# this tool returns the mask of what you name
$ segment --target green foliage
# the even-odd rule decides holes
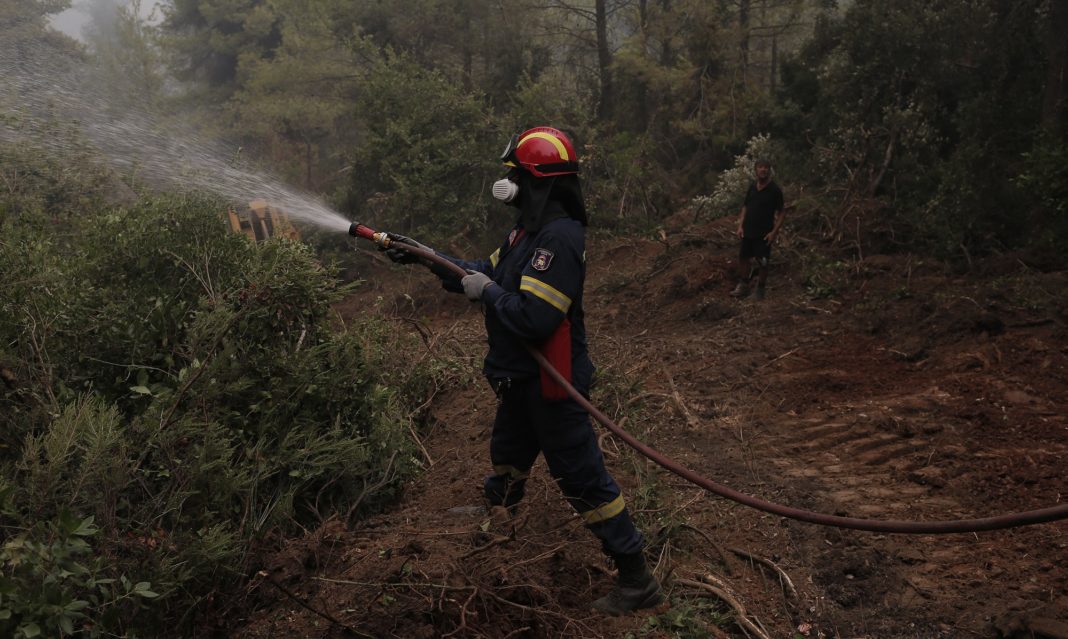
[[[276,2],[272,4],[280,39],[278,46],[270,51],[243,51],[239,58],[238,77],[242,80],[228,106],[236,115],[234,133],[251,146],[260,161],[272,165],[291,182],[313,191],[336,187],[333,176],[343,168],[345,155],[336,151],[357,142],[358,136],[350,125],[353,96],[358,95],[361,76],[352,49],[334,34],[345,8],[330,0],[317,0],[313,2]]]
[[[0,552],[0,632],[15,639],[30,639],[41,636],[69,636],[86,631],[84,636],[99,637],[111,627],[113,632],[121,632],[121,628],[110,624],[124,613],[131,616],[143,608],[143,601],[158,597],[148,581],[132,582],[124,575],[117,579],[101,576],[105,572],[105,558],[95,554],[90,542],[100,531],[92,517],[80,519],[63,510],[54,520],[43,521],[5,541]]]
[[[179,79],[197,83],[206,92],[208,99],[222,101],[234,92],[239,58],[243,55],[268,56],[279,43],[279,22],[272,4],[255,2],[219,0],[174,0],[167,9],[163,26],[164,46],[169,55],[170,68]]]
[[[663,184],[651,178],[652,159],[655,142],[651,136],[623,132],[602,137],[595,135],[586,146],[583,162],[584,169],[590,174],[585,192],[593,222],[600,227],[624,227],[645,229],[654,225],[666,215]]]
[[[723,630],[710,631],[709,626],[722,626],[729,622],[729,615],[723,612],[721,607],[714,603],[700,600],[675,601],[666,612],[649,616],[637,632],[631,632],[624,636],[628,639],[637,639],[649,637],[671,637],[677,639],[703,639],[722,636]]]
[[[489,202],[487,177],[503,171],[496,159],[499,143],[508,136],[496,135],[478,100],[465,94],[440,74],[423,68],[404,55],[387,54],[379,56],[362,41],[356,45],[375,57],[356,103],[357,117],[367,125],[367,136],[354,152],[351,189],[348,196],[351,208],[358,211],[370,210],[370,217],[382,228],[433,240],[463,233],[485,217]]]
[[[1054,261],[1063,267],[1066,262],[1064,255],[1068,255],[1068,144],[1042,137],[1031,152],[1024,154],[1021,172],[1014,181],[1027,196],[1026,201],[1032,204],[1022,220],[1016,219],[1014,223],[1030,234],[1032,242],[1037,250],[1055,256]]]
[[[94,53],[94,61],[113,95],[120,90],[124,100],[134,104],[157,106],[162,102],[165,71],[156,31],[141,16],[143,0],[130,0],[129,6],[122,6],[105,4],[90,12],[94,19],[88,38]]]
[[[514,124],[512,128],[516,134],[532,126],[548,125],[564,130],[579,140],[585,140],[588,136],[588,128],[591,124],[589,114],[592,108],[592,96],[575,90],[571,83],[574,79],[560,69],[544,69],[535,76],[527,75],[521,77],[515,91],[509,95],[510,103],[506,118]]]
[[[96,208],[105,199],[111,180],[107,171],[99,165],[89,161],[84,146],[73,133],[54,121],[47,121],[42,125],[46,130],[44,134],[58,141],[67,150],[63,157],[23,144],[0,142],[0,174],[3,186],[3,195],[0,199],[0,224],[15,218],[36,218],[37,223],[65,224],[88,209]],[[7,126],[17,139],[30,124],[18,121],[14,117],[9,121],[0,120],[0,132]]]
[[[809,295],[816,299],[830,298],[838,294],[847,288],[849,281],[850,268],[848,264],[815,250],[807,250],[801,256],[801,271],[805,288]]]
[[[809,147],[812,160],[806,182],[844,188],[848,199],[880,198],[887,203],[886,214],[869,230],[878,234],[894,225],[898,242],[943,256],[970,260],[972,255],[1033,244],[1036,235],[1019,222],[1022,212],[1033,206],[1030,195],[1012,182],[1022,171],[1020,159],[1032,152],[1045,78],[1041,64],[1035,64],[1036,47],[1041,46],[1044,15],[1036,1],[1009,4],[988,0],[970,3],[884,2],[872,0],[853,3],[840,16],[823,20],[801,54],[788,65],[777,137],[793,139],[793,148]],[[797,128],[808,128],[803,141],[797,137]]]
[[[0,295],[0,365],[15,372],[16,386],[0,388],[4,437],[0,453],[0,484],[5,505],[0,527],[9,538],[30,530],[26,544],[57,536],[51,525],[76,512],[100,526],[91,548],[70,536],[47,552],[32,546],[39,565],[17,578],[27,580],[76,555],[87,570],[66,570],[63,596],[22,587],[12,632],[24,621],[55,635],[41,620],[74,601],[88,601],[68,621],[111,634],[154,633],[179,619],[235,583],[255,564],[250,548],[275,530],[283,532],[330,517],[354,518],[385,505],[416,468],[406,405],[420,405],[442,369],[378,370],[386,356],[375,348],[375,327],[336,332],[330,306],[347,291],[304,245],[283,240],[255,244],[225,230],[222,203],[196,196],[164,196],[72,222],[70,235],[58,242],[30,219],[10,219],[0,247],[0,267],[8,284]],[[157,592],[148,610],[134,604]]]

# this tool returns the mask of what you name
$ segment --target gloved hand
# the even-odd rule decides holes
[[[492,279],[483,273],[471,270],[467,270],[468,275],[462,278],[461,281],[466,297],[472,301],[481,301],[483,293],[487,287],[493,283]]]
[[[409,264],[419,262],[421,258],[412,253],[401,248],[391,248],[387,249],[381,248],[379,250],[383,251],[389,259],[398,264]],[[402,235],[391,233],[387,233],[392,243],[401,243],[406,244],[432,252],[434,251],[426,246],[412,239]]]

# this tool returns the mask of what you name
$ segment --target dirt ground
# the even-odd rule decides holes
[[[825,513],[877,519],[942,520],[984,517],[1063,504],[1068,489],[1068,273],[1040,273],[1009,257],[987,260],[965,277],[912,257],[877,255],[835,263],[819,286],[839,282],[834,295],[813,296],[812,266],[797,245],[777,248],[766,300],[729,298],[735,246],[727,220],[696,226],[680,221],[654,240],[593,237],[588,250],[587,315],[592,355],[600,371],[592,402],[644,442],[715,481],[767,500]],[[671,597],[665,606],[616,620],[593,615],[587,604],[610,589],[613,575],[592,537],[565,504],[539,460],[522,510],[512,521],[496,521],[480,508],[494,398],[486,384],[455,387],[435,397],[421,439],[431,463],[394,509],[350,529],[334,521],[288,545],[250,585],[255,606],[236,637],[755,637],[928,638],[957,637],[1068,638],[1068,521],[976,534],[924,535],[879,534],[817,526],[766,514],[707,493],[643,459],[605,431],[602,442],[609,465],[649,542],[648,555]],[[468,353],[474,368],[485,350],[478,307],[441,291],[428,273],[393,269],[369,258],[366,276],[372,282],[341,308],[343,314],[366,312],[368,299],[396,295],[395,309],[444,339],[431,342]]]

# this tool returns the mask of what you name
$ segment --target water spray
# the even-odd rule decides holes
[[[333,230],[345,230],[350,222],[317,197],[289,186],[276,176],[235,161],[241,152],[238,147],[204,135],[189,124],[149,103],[137,90],[121,86],[86,63],[41,44],[17,47],[0,42],[0,141],[26,144],[58,157],[68,157],[80,148],[100,157],[121,174],[132,175],[148,184],[180,191],[197,190],[213,193],[231,202],[247,202],[261,197],[293,219]]]

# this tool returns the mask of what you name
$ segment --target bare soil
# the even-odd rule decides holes
[[[877,519],[940,520],[983,517],[1062,504],[1068,489],[1068,273],[1033,271],[1011,256],[986,260],[965,277],[910,256],[873,256],[834,263],[837,291],[826,297],[812,296],[812,266],[801,247],[777,247],[766,300],[730,298],[735,247],[727,220],[696,226],[680,221],[655,240],[591,238],[586,302],[592,354],[601,372],[592,401],[646,443],[718,482],[765,499],[819,512]],[[649,541],[648,555],[671,597],[668,605],[616,620],[591,614],[588,602],[611,589],[612,569],[538,462],[522,510],[512,521],[496,520],[479,507],[495,398],[484,382],[447,389],[430,406],[421,441],[431,462],[392,510],[350,528],[333,521],[286,546],[250,584],[252,607],[238,637],[757,637],[742,619],[771,637],[928,638],[1068,637],[1068,521],[976,534],[926,535],[874,534],[791,521],[712,496],[639,457],[605,431],[602,443],[609,464]],[[400,331],[420,322],[436,346],[468,353],[473,368],[485,350],[478,307],[441,291],[432,277],[416,267],[402,272],[370,258],[363,276],[372,282],[339,309],[344,316],[382,310],[370,300],[392,297]],[[709,576],[736,604],[691,584]]]

